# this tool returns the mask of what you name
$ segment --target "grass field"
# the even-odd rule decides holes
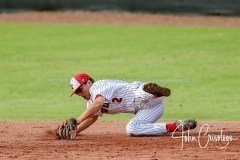
[[[78,115],[85,109],[85,102],[76,96],[69,98],[70,91],[69,80],[73,74],[82,71],[88,72],[96,79],[102,79],[106,78],[123,79],[130,81],[138,80],[147,81],[155,81],[172,89],[172,96],[165,100],[166,107],[163,119],[183,119],[189,117],[194,117],[198,119],[231,120],[240,120],[240,90],[239,86],[240,72],[240,28],[228,27],[198,27],[164,26],[137,26],[115,25],[94,25],[60,24],[34,24],[0,23],[0,89],[0,120],[20,119],[63,119]],[[123,115],[103,116],[104,120],[110,118],[116,119],[131,118],[131,115],[121,114]]]

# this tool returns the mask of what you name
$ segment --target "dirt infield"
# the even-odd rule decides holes
[[[236,140],[230,141],[228,145],[226,141],[219,142],[210,140],[208,144],[205,148],[201,148],[198,143],[199,142],[202,147],[207,143],[207,136],[201,135],[201,141],[187,141],[187,137],[183,142],[183,149],[182,146],[182,139],[180,138],[173,139],[170,134],[165,136],[155,137],[131,137],[125,134],[125,129],[126,121],[110,121],[106,122],[100,121],[95,124],[77,136],[77,139],[72,141],[62,140],[56,140],[50,135],[46,133],[47,130],[55,128],[61,121],[0,121],[0,159],[6,159],[10,158],[21,159],[73,159],[139,159],[204,159],[239,159],[240,155],[240,122],[203,122],[199,123],[197,128],[191,131],[190,134],[193,137],[197,137],[201,127],[206,123],[209,124],[209,128],[208,135],[214,136],[221,135],[221,129],[223,130],[221,138],[232,135],[231,136]],[[224,149],[216,148],[226,146]],[[206,128],[202,130],[205,132]]]
[[[181,15],[183,16],[164,14],[137,13],[107,12],[73,12],[68,11],[64,12],[29,12],[7,13],[0,13],[0,22],[29,22],[40,23],[44,22],[51,23],[88,23],[93,24],[91,23],[104,24],[119,24],[140,25],[176,25],[211,26],[240,26],[240,17],[233,17],[211,16],[193,16]]]

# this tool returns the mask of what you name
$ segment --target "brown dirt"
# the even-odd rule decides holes
[[[158,14],[143,13],[111,12],[73,12],[68,11],[64,12],[28,12],[6,13],[0,13],[0,22],[31,22],[40,23],[44,22],[53,23],[81,23],[116,24],[144,25],[190,25],[199,26],[197,25],[206,26],[240,26],[240,17],[233,17],[211,16],[190,16],[186,15],[178,16],[180,15]]]
[[[238,140],[231,141],[227,147],[223,149],[218,149],[215,145],[220,146],[224,146],[227,142],[210,142],[206,148],[201,149],[199,146],[197,141],[191,142],[184,142],[184,146],[182,150],[181,145],[181,139],[173,139],[171,135],[155,137],[131,137],[125,134],[125,129],[126,121],[99,121],[88,129],[81,133],[76,140],[71,141],[65,140],[56,140],[50,135],[46,133],[47,130],[55,128],[61,121],[0,121],[0,159],[67,159],[65,158],[74,159],[122,159],[126,160],[131,159],[193,159],[239,159],[240,155],[240,121],[232,122],[218,122],[214,121],[208,122],[201,122],[196,129],[190,131],[190,135],[197,137],[201,126],[206,123],[208,123],[210,127],[208,134],[220,135],[221,129],[223,130],[223,135],[232,135],[234,139],[238,138]],[[206,144],[207,139],[202,136],[204,140],[202,140],[202,145]]]

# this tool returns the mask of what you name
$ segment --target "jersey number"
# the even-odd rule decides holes
[[[104,113],[108,113],[109,103],[104,103],[101,109],[101,112]],[[113,98],[112,101],[113,102],[121,103],[122,102],[122,98]]]

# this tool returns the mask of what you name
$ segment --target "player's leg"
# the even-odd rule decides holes
[[[137,135],[135,136],[144,135],[162,135],[167,133],[168,132],[166,128],[166,123],[155,123],[161,116],[163,114],[164,110],[164,104],[161,102],[156,103],[156,101],[153,105],[153,103],[147,106],[146,106],[138,111],[133,119],[127,124],[126,128],[126,132],[131,135]]]
[[[162,135],[170,132],[177,131],[181,131],[189,129],[193,129],[197,126],[197,122],[193,119],[189,119],[185,121],[179,120],[174,123],[155,123],[162,115],[164,111],[164,105],[161,100],[162,99],[156,99],[146,105],[136,113],[135,117],[127,124],[126,128],[126,132],[130,135],[140,136],[141,135]]]
[[[128,123],[126,127],[126,131],[128,134],[135,135],[159,135],[166,134],[167,132],[166,127],[166,123],[155,123],[161,116],[163,114],[164,110],[164,105],[163,103],[164,97],[160,97],[158,98],[154,95],[145,91],[144,88],[148,83],[146,83],[139,86],[135,93],[135,108],[137,112],[134,118]]]
[[[183,126],[182,129],[185,130],[188,128],[192,129],[196,127],[196,121],[191,119],[186,121],[177,121],[177,123],[155,123],[161,116],[163,114],[164,108],[163,99],[164,101],[164,96],[166,96],[170,95],[170,90],[166,88],[163,88],[155,84],[150,83],[147,83],[143,84],[136,90],[135,95],[135,106],[136,110],[138,110],[134,118],[128,123],[126,127],[126,131],[128,134],[135,135],[161,135],[165,134],[169,132],[173,132],[176,129],[180,131],[181,129],[180,125]]]

